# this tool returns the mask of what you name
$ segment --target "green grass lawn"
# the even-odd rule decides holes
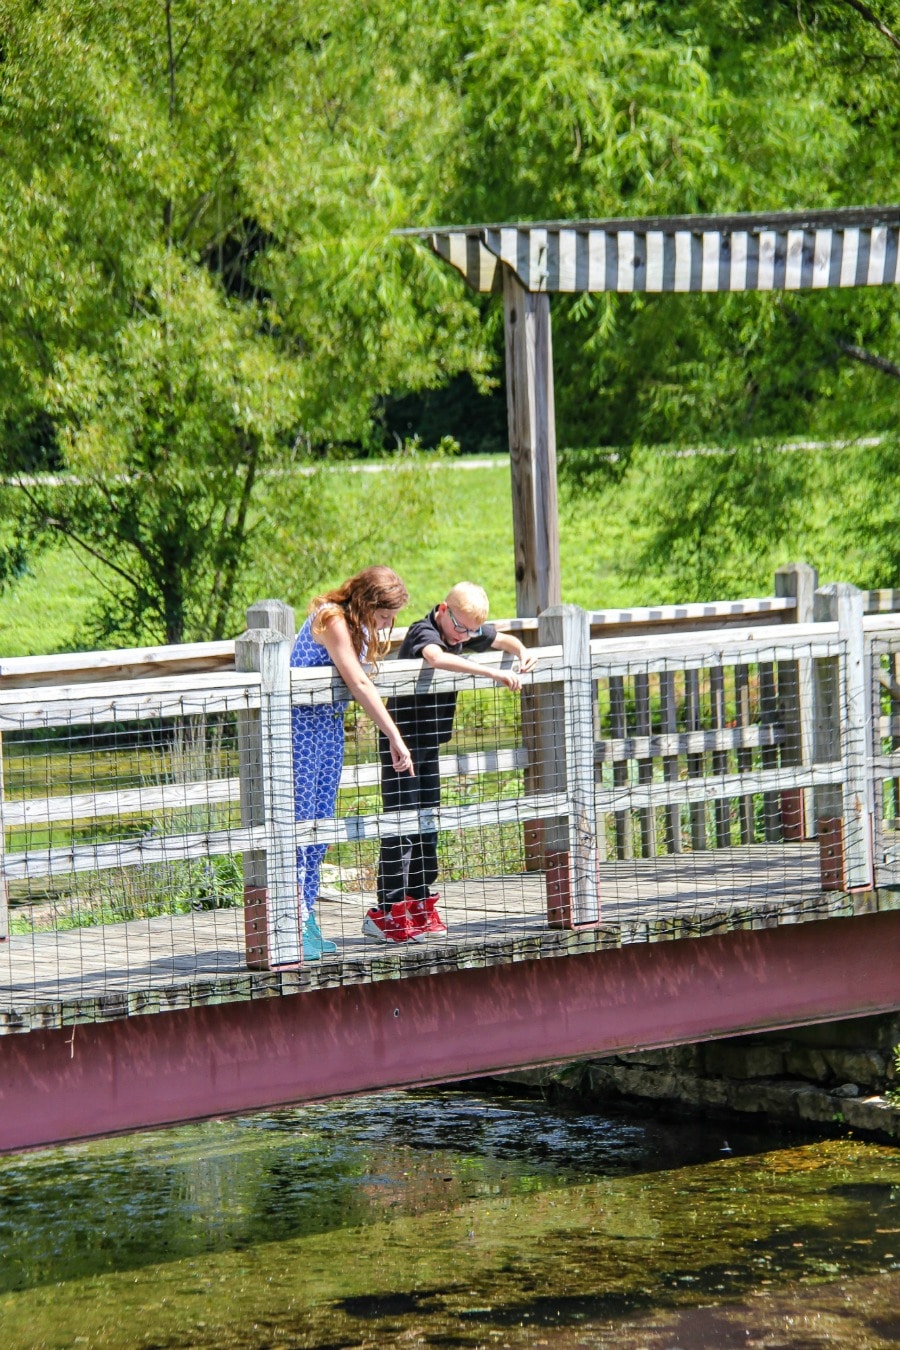
[[[469,468],[458,462],[437,469],[435,522],[425,537],[398,537],[387,561],[404,579],[410,592],[410,605],[400,622],[417,617],[443,596],[454,582],[468,578],[486,586],[494,618],[515,615],[515,594],[510,469],[508,456],[499,456],[489,466]],[[78,650],[85,646],[83,623],[94,597],[99,594],[99,583],[68,548],[62,547],[36,559],[33,571],[0,596],[0,657]],[[639,582],[626,576],[625,570],[635,537],[613,489],[606,495],[577,508],[563,503],[560,514],[560,544],[563,600],[590,608],[646,602]],[[336,470],[341,475],[340,492],[355,501],[375,500],[376,475]],[[309,596],[283,596],[302,614]],[[323,576],[323,587],[333,579]]]
[[[300,619],[312,595],[336,584],[354,568],[380,561],[394,567],[408,585],[411,604],[399,618],[402,625],[424,614],[458,580],[474,580],[487,588],[492,618],[510,617],[516,613],[510,469],[508,455],[471,464],[464,459],[427,464],[423,490],[434,504],[432,524],[412,527],[397,502],[403,502],[403,482],[387,473],[359,472],[351,465],[333,467],[321,485],[330,498],[333,527],[352,534],[373,520],[379,521],[373,557],[362,547],[353,567],[333,575],[326,570],[309,581],[311,553],[304,555],[306,580],[282,587],[261,577],[250,598],[275,595],[293,605]],[[561,492],[559,514],[562,600],[590,609],[655,604],[667,599],[694,599],[666,576],[664,559],[655,575],[641,575],[634,565],[651,533],[654,513],[669,491],[661,463],[649,455],[625,481],[576,501]],[[84,622],[102,584],[68,547],[61,547],[35,560],[32,572],[0,595],[0,657],[78,650],[91,646]],[[715,575],[706,599],[772,594],[774,567],[786,561],[807,561],[818,565],[821,579],[855,580],[861,563],[827,527],[829,502],[853,486],[837,488],[844,458],[823,460],[824,492],[803,501],[793,538],[740,561],[741,573]],[[289,556],[280,575],[295,576]],[[273,540],[272,553],[284,546]]]
[[[81,636],[84,619],[93,597],[99,593],[99,584],[68,547],[61,547],[43,555],[34,565],[34,570],[0,594],[0,664],[3,657],[78,650],[84,646]]]
[[[489,595],[492,618],[509,617],[516,613],[510,469],[508,457],[502,456],[489,468],[446,467],[438,471],[438,505],[436,525],[429,539],[399,540],[389,561],[403,577],[410,592],[410,610],[415,616],[442,598],[451,584],[464,579],[482,583]],[[574,509],[563,502],[560,511],[560,542],[562,597],[565,602],[595,607],[637,603],[638,586],[623,574],[629,551],[629,529],[625,513],[617,515],[608,496]]]

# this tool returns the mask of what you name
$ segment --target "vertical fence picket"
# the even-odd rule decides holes
[[[0,941],[7,940],[9,933],[9,886],[3,865],[6,848],[6,836],[4,814],[4,803],[5,797],[3,763],[3,747],[2,736],[0,736]]]
[[[770,729],[778,725],[778,711],[776,687],[775,664],[770,661],[760,662],[758,669],[760,696],[760,723],[763,728]],[[777,843],[781,841],[781,798],[778,792],[765,792],[763,796],[764,835],[766,842]],[[762,769],[776,769],[778,765],[778,746],[764,743],[761,753]]]
[[[723,667],[718,666],[710,668],[710,685],[713,727],[718,731],[724,730],[726,723],[725,674]],[[717,797],[714,803],[716,848],[724,848],[730,844],[730,803],[728,799]],[[712,771],[714,775],[725,776],[728,768],[728,753],[724,750],[714,750],[712,756]]]
[[[652,725],[650,695],[650,679],[648,673],[640,672],[635,675],[635,706],[636,736],[649,738],[652,733]],[[655,857],[657,849],[655,808],[651,806],[641,808],[639,813],[641,842],[641,855],[646,858]],[[638,759],[638,784],[651,784],[653,779],[653,761],[649,755]]]
[[[777,668],[779,719],[783,734],[780,756],[780,765],[808,767],[812,761],[813,723],[813,676],[811,661],[808,657],[788,662],[779,662]],[[789,620],[800,625],[813,622],[814,595],[818,582],[818,570],[806,564],[790,564],[777,569],[775,575],[775,594],[779,597],[796,599],[795,609]],[[781,814],[784,839],[797,840],[812,836],[815,829],[813,792],[809,789],[790,789],[781,794]]]
[[[627,735],[627,720],[624,677],[612,676],[609,682],[610,708],[610,732],[612,740],[623,740]],[[627,809],[615,811],[616,855],[618,859],[629,859],[633,857],[633,829],[631,811]],[[615,787],[627,786],[629,779],[629,768],[627,758],[615,758],[613,764],[613,782]]]
[[[686,727],[688,733],[702,730],[702,716],[700,692],[700,671],[693,667],[685,672],[685,687]],[[707,846],[706,829],[706,804],[702,802],[691,802],[689,808],[692,850],[697,851],[705,850]],[[702,778],[704,774],[703,753],[692,752],[687,755],[687,770],[689,778]]]
[[[891,749],[895,752],[900,746],[900,696],[897,692],[900,687],[900,656],[896,651],[890,655],[889,670],[892,687],[889,694],[889,729]],[[892,809],[893,826],[896,831],[900,826],[900,778],[894,777],[891,781]]]
[[[750,678],[749,666],[742,663],[735,666],[735,697],[737,726],[745,733],[749,730],[752,720]],[[740,828],[740,838],[743,845],[753,843],[755,834],[754,823],[754,809],[752,796],[747,795],[738,798],[738,809]],[[737,768],[739,773],[749,772],[753,765],[753,752],[751,748],[743,747],[737,750]]]
[[[662,730],[664,735],[673,736],[677,735],[677,713],[675,671],[665,669],[660,676],[660,691]],[[665,832],[667,853],[678,854],[682,852],[681,822],[681,808],[678,803],[665,806]],[[678,754],[663,756],[663,778],[666,783],[677,783],[679,779],[679,765]]]

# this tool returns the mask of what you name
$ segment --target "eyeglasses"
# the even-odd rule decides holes
[[[483,630],[481,625],[474,629],[470,628],[459,622],[448,605],[447,612],[454,628],[457,632],[465,634],[470,637],[476,637],[481,635]]]

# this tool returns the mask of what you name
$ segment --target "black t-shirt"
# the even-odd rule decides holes
[[[394,696],[388,700],[387,708],[406,742],[413,749],[428,749],[449,741],[452,735],[457,696],[457,690],[442,690],[432,694]],[[467,651],[480,652],[489,650],[496,636],[496,628],[493,624],[485,623],[479,635],[468,638],[458,644],[448,644],[436,624],[436,607],[429,614],[409,627],[398,652],[398,659],[419,659],[427,646],[436,645],[446,652],[456,655],[464,655]]]

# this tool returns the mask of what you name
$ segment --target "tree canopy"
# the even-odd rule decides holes
[[[0,0],[0,454],[9,488],[0,580],[23,567],[23,544],[63,536],[97,564],[108,589],[94,632],[114,639],[213,637],[232,630],[261,575],[304,591],[335,566],[358,566],[389,545],[390,529],[428,514],[428,487],[392,493],[392,509],[349,522],[331,507],[324,482],[300,473],[330,456],[381,446],[389,402],[471,380],[465,415],[477,421],[502,368],[498,306],[474,296],[426,250],[391,236],[394,227],[443,223],[837,206],[891,200],[899,180],[900,0],[884,0],[876,13],[852,0],[725,0],[713,6],[682,0],[496,0],[378,1],[136,0],[125,8],[72,0]],[[755,446],[742,474],[714,491],[752,491],[758,519],[784,490],[784,463],[758,448],[782,437],[889,436],[896,427],[897,295],[858,292],[785,297],[581,297],[554,307],[558,423],[568,481],[579,490],[626,468],[640,448],[661,443]],[[692,481],[682,463],[681,516],[660,521],[698,555],[688,524],[713,489],[701,458]],[[707,530],[703,556],[717,556]]]

